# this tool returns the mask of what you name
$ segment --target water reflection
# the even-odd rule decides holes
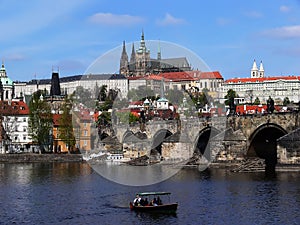
[[[193,168],[183,169],[169,179],[154,185],[144,186],[128,186],[115,183],[105,179],[92,170],[88,164],[84,163],[31,163],[27,164],[0,164],[0,201],[1,223],[8,224],[14,223],[41,224],[45,223],[60,224],[181,224],[300,224],[300,188],[299,183],[300,173],[278,173],[275,179],[267,179],[264,173],[232,173],[226,170],[214,169],[209,169],[202,171]],[[177,201],[179,205],[176,215],[152,215],[130,211],[128,204],[134,197],[136,193],[142,191],[168,191],[172,193],[170,201]]]

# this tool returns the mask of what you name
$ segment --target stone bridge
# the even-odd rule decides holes
[[[153,150],[158,151],[166,160],[179,159],[188,159],[195,153],[201,153],[209,162],[214,161],[237,161],[245,159],[247,157],[258,157],[266,159],[266,163],[271,163],[276,164],[278,156],[277,147],[277,140],[282,137],[291,133],[299,127],[298,113],[276,113],[272,114],[222,117],[214,117],[207,119],[193,119],[171,120],[149,121],[145,124],[126,125],[122,124],[113,125],[113,129],[103,129],[104,136],[115,136],[122,145],[125,150],[131,152],[129,157],[134,157],[138,156],[135,152],[141,151],[137,154],[146,154]]]

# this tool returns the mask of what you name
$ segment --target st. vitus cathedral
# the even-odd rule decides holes
[[[126,50],[125,41],[123,41],[123,48],[120,61],[120,74],[127,76],[142,76],[152,74],[156,74],[160,73],[169,72],[190,71],[191,69],[189,63],[185,57],[172,58],[162,59],[161,54],[160,44],[158,42],[158,47],[157,58],[155,59],[150,58],[150,50],[146,46],[144,36],[144,32],[142,32],[139,49],[135,50],[134,42],[132,45],[132,50],[130,60],[128,60],[128,56]]]

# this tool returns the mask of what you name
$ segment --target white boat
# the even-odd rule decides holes
[[[118,163],[122,163],[130,161],[130,158],[124,158],[124,155],[121,153],[109,153],[107,156],[106,162]]]

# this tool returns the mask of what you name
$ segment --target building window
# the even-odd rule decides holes
[[[23,136],[23,140],[25,141],[27,137],[25,136]]]
[[[84,140],[84,146],[87,146],[87,140]]]
[[[84,136],[89,136],[87,134],[87,130],[84,130]]]

